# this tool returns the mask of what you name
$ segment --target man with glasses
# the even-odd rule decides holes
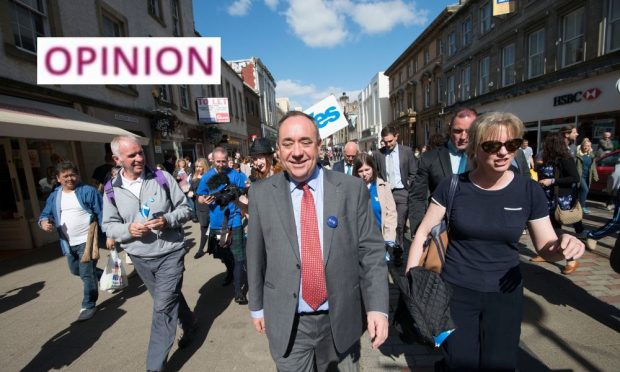
[[[429,197],[444,178],[454,174],[460,174],[468,170],[467,156],[465,151],[469,142],[468,131],[478,115],[474,109],[465,107],[457,110],[449,124],[449,139],[445,144],[424,153],[421,158],[417,172],[409,192],[409,219],[412,232],[415,233],[425,213]]]
[[[352,175],[353,161],[359,153],[359,148],[357,143],[353,141],[350,141],[345,144],[344,151],[344,159],[334,164],[333,169],[334,170],[348,175]]]

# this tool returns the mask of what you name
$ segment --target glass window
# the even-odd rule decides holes
[[[483,34],[487,32],[491,29],[491,23],[492,11],[491,4],[492,3],[488,2],[480,8],[480,33]]]
[[[102,14],[103,37],[120,37],[124,36],[123,23],[120,21],[107,14]]]
[[[158,19],[162,19],[161,3],[160,1],[162,0],[148,0],[148,10],[149,14]]]
[[[507,86],[515,83],[515,44],[510,44],[502,49],[502,86]]]
[[[172,17],[173,35],[175,36],[183,36],[181,24],[181,18],[178,0],[171,0],[171,9]]]
[[[49,36],[48,18],[45,6],[45,1],[41,0],[14,0],[10,2],[11,20],[11,24],[15,46],[21,49],[35,53],[37,49],[36,44],[37,37],[41,36]]]
[[[424,63],[425,65],[429,63],[430,59],[430,51],[428,47],[424,49]]]
[[[463,47],[469,45],[472,41],[472,21],[471,17],[469,17],[463,22],[462,27],[463,43]]]
[[[170,103],[172,102],[171,92],[170,90],[170,86],[166,85],[160,85],[159,87],[160,93],[159,100],[163,102]]]
[[[470,98],[470,87],[471,71],[471,67],[472,66],[468,65],[462,69],[461,74],[461,100],[466,100]]]
[[[456,41],[456,33],[457,32],[453,31],[448,35],[448,55],[451,56],[455,54],[457,50]]]
[[[179,91],[180,103],[182,108],[188,110],[190,109],[190,105],[189,86],[187,85],[179,85]]]
[[[414,72],[414,64],[413,60],[410,60],[408,67],[408,73],[410,77],[413,76]]]
[[[431,96],[431,83],[432,82],[428,81],[425,88],[424,103],[425,108],[431,107],[430,106]]]
[[[530,34],[528,40],[528,77],[533,78],[542,75],[544,72],[544,49],[545,45],[544,43],[545,33],[544,29],[540,29]]]
[[[455,79],[454,75],[452,75],[447,77],[447,104],[452,106],[455,102]]]
[[[610,0],[610,4],[609,27],[609,52],[614,51],[620,49],[620,0]]]
[[[580,8],[563,17],[562,22],[562,67],[566,67],[581,61],[584,59],[584,8]]]
[[[486,94],[489,90],[490,65],[490,57],[486,56],[479,61],[479,94]]]
[[[438,78],[437,76],[436,81],[437,101],[438,103],[443,102],[442,97],[443,90],[442,79],[439,77]]]

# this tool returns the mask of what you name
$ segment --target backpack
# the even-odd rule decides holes
[[[170,195],[170,191],[168,183],[166,178],[164,175],[162,170],[158,169],[154,170],[149,168],[155,175],[155,178],[158,184],[165,190],[168,200],[171,200]],[[115,196],[114,191],[112,184],[112,180],[111,179],[106,182],[104,189],[104,193],[107,198],[111,204],[117,207],[115,200]]]

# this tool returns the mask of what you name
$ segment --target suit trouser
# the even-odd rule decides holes
[[[523,292],[523,285],[521,284],[508,293],[488,292],[481,292],[451,284],[452,292],[450,303],[450,312],[457,329],[445,340],[444,347],[445,360],[450,371],[478,371],[483,370],[504,371],[516,369],[522,314]]]
[[[404,189],[396,189],[392,190],[393,197],[396,205],[397,213],[396,241],[396,242],[400,247],[404,247],[404,236],[406,223],[408,216],[408,199],[409,195],[407,190],[403,188]]]
[[[317,315],[296,315],[294,323],[289,348],[284,356],[275,360],[278,372],[315,372],[334,371],[355,372],[359,371],[360,343],[356,342],[351,348],[343,353],[338,353],[335,347],[328,313]]]
[[[153,258],[147,258],[131,255],[134,267],[147,288],[153,299],[153,309],[151,330],[146,363],[147,370],[159,371],[163,369],[169,352],[175,340],[177,324],[179,319],[184,330],[189,329],[193,322],[193,316],[181,291],[183,278],[185,249],[180,249],[159,257]]]

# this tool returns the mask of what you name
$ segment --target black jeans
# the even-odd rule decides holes
[[[446,339],[443,350],[447,366],[450,371],[483,371],[487,370],[500,371],[516,370],[517,364],[518,347],[522,315],[523,293],[523,286],[521,283],[517,288],[505,293],[493,292],[482,292],[457,286],[451,285],[453,291],[450,303],[451,314],[457,329]]]

